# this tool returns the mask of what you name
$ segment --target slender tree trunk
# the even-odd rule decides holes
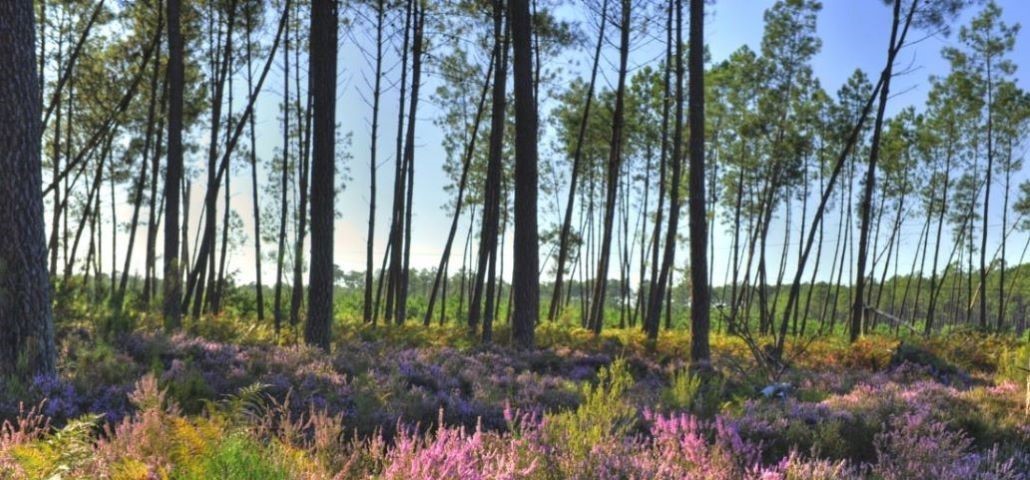
[[[999,277],[998,314],[996,325],[996,330],[1001,331],[1003,327],[1006,309],[1005,308],[1005,280],[1007,265],[1006,260],[1007,234],[1003,234],[1001,239],[1000,254]],[[1003,199],[1002,216],[1002,231],[1007,232],[1008,216],[1012,170],[1012,140],[1009,138],[1008,147],[1008,157],[1005,166],[1005,183]]]
[[[487,288],[486,274],[492,257],[497,248],[503,147],[506,118],[506,89],[508,62],[508,45],[507,30],[504,25],[504,4],[502,0],[493,0],[493,20],[495,40],[492,57],[497,64],[494,73],[492,92],[491,129],[489,138],[487,171],[484,188],[484,197],[482,223],[475,274],[469,305],[468,326],[471,332],[475,332],[481,322],[481,317],[491,317],[491,326],[483,322],[483,338],[485,342],[492,341],[492,308],[482,308],[484,292]],[[488,306],[492,306],[492,299]]]
[[[894,59],[904,44],[905,38],[918,2],[913,0],[912,6],[906,17],[905,23],[899,34],[899,27],[901,23],[901,0],[894,0],[892,28],[887,63],[883,73],[883,80],[874,128],[862,202],[860,206],[860,236],[855,277],[854,295],[851,314],[850,340],[853,344],[861,336],[865,310],[865,300],[866,264],[867,260],[873,192],[875,188],[876,178],[875,170],[880,151],[880,140],[893,70]]]
[[[600,15],[600,25],[598,39],[595,48],[591,73],[583,115],[580,121],[579,130],[573,157],[573,164],[570,179],[569,190],[559,238],[558,258],[556,264],[556,274],[548,316],[549,321],[554,321],[561,310],[561,297],[564,285],[564,268],[568,260],[572,218],[576,193],[580,174],[583,151],[583,145],[590,112],[593,101],[601,50],[604,42],[604,35],[605,27],[608,22],[606,17],[608,0],[603,0]]]
[[[674,154],[670,153],[669,131],[672,100],[672,91],[671,74],[673,67],[674,33],[674,22],[675,2],[669,1],[666,25],[666,37],[665,68],[663,74],[663,87],[661,131],[661,147],[657,199],[651,257],[651,274],[648,291],[649,298],[645,304],[643,325],[649,341],[656,341],[659,329],[658,319],[661,312],[650,313],[651,300],[654,296],[658,284],[661,265],[659,258],[659,253],[661,249],[661,240],[664,203],[667,185],[667,169],[670,158],[674,158]]]
[[[156,119],[156,109],[158,97],[158,81],[160,69],[160,62],[155,60],[150,85],[150,101],[148,106],[147,123],[139,172],[136,182],[133,198],[133,210],[123,270],[117,292],[113,296],[116,310],[121,310],[123,305],[125,292],[127,287],[130,263],[135,242],[140,210],[143,202],[143,197],[149,165],[148,161],[150,153],[151,140],[154,134]],[[156,28],[159,32],[163,27],[163,17],[160,14]],[[160,49],[160,42],[157,48]]]
[[[671,157],[672,168],[671,177],[669,213],[669,221],[664,248],[664,256],[658,276],[658,280],[653,290],[649,304],[648,313],[649,324],[653,327],[649,332],[649,338],[657,338],[657,330],[662,302],[665,296],[667,283],[671,283],[670,274],[674,260],[679,217],[683,144],[684,76],[682,33],[682,0],[675,0],[676,53],[675,58],[676,79],[675,96],[675,121]]]
[[[274,328],[277,336],[281,329],[283,313],[283,286],[284,265],[286,246],[286,234],[288,214],[289,153],[289,106],[290,92],[289,88],[290,32],[290,0],[285,0],[284,9],[284,15],[286,19],[283,59],[284,64],[283,85],[283,125],[282,158],[280,184],[280,221],[277,245],[276,280],[274,291],[273,315],[274,321]]]
[[[376,14],[376,36],[375,75],[373,91],[372,122],[370,140],[370,189],[368,231],[366,245],[366,267],[364,291],[363,319],[365,323],[371,323],[373,319],[373,293],[374,271],[373,259],[374,249],[375,216],[377,195],[376,174],[378,166],[377,153],[383,58],[383,37],[386,9],[383,0],[377,0],[375,8]]]
[[[163,154],[162,147],[164,141],[165,121],[167,110],[167,74],[162,84],[161,95],[161,114],[158,121],[157,132],[158,137],[155,143],[155,149],[151,158],[150,187],[148,211],[148,224],[145,267],[146,271],[142,300],[143,305],[150,307],[152,295],[156,290],[156,248],[158,228],[164,205],[163,190],[161,201],[158,200],[158,185],[160,178],[160,161]],[[155,64],[155,68],[159,68],[161,64]]]
[[[407,170],[405,176],[406,196],[404,210],[404,224],[403,229],[404,243],[402,267],[398,285],[396,323],[403,324],[407,319],[407,308],[410,277],[411,230],[413,202],[414,164],[414,148],[418,101],[421,84],[421,75],[424,52],[425,1],[415,0],[413,4],[413,38],[412,61],[412,76],[411,93],[405,145],[405,162]]]
[[[406,178],[406,167],[404,154],[406,89],[407,85],[409,43],[411,39],[411,29],[413,18],[414,0],[407,0],[405,10],[405,19],[401,56],[398,113],[398,126],[396,140],[396,162],[394,180],[393,214],[391,223],[390,238],[391,250],[389,254],[389,271],[387,278],[385,317],[387,324],[392,323],[395,314],[394,305],[399,288],[401,277],[404,232],[403,234]]]
[[[256,152],[256,142],[255,115],[251,114],[249,124],[249,138],[250,142],[249,157],[251,165],[251,178],[254,232],[255,266],[256,287],[255,287],[258,321],[264,323],[265,309],[264,292],[262,280],[262,245],[259,195],[258,166]],[[246,50],[247,72],[247,91],[254,91],[252,66],[253,58],[251,34],[253,30],[252,5],[247,5],[246,10]]]
[[[595,334],[599,334],[603,326],[607,289],[609,264],[611,257],[612,234],[620,176],[622,168],[622,149],[624,122],[625,89],[629,46],[629,35],[631,15],[631,0],[621,0],[620,42],[619,53],[620,58],[612,121],[612,127],[607,168],[607,183],[600,252],[597,269],[595,276],[596,280],[590,317],[590,325]]]
[[[299,149],[298,165],[299,191],[299,200],[297,210],[297,228],[294,249],[293,280],[291,285],[292,289],[289,320],[291,325],[297,325],[300,321],[300,311],[304,295],[303,275],[304,263],[304,243],[307,230],[308,214],[310,156],[307,151],[306,142],[302,140]],[[310,89],[308,90],[306,111],[309,118],[312,111]],[[298,137],[302,139],[307,135],[302,132]],[[298,126],[304,124],[298,117]],[[298,98],[300,92],[298,86]],[[298,81],[294,84],[299,86]],[[308,130],[305,126],[304,131]]]
[[[979,322],[981,330],[986,330],[988,325],[987,310],[987,268],[986,263],[988,230],[989,210],[994,163],[993,120],[993,95],[992,58],[989,52],[986,59],[987,100],[986,104],[987,114],[986,134],[987,138],[987,162],[985,184],[985,192],[983,205],[982,230],[980,249],[980,260],[979,271],[980,275],[979,294],[980,317]],[[998,320],[999,328],[1002,320],[999,316]],[[1005,236],[1004,226],[1001,235]]]
[[[429,296],[427,308],[423,322],[424,326],[429,326],[434,309],[438,288],[442,280],[444,287],[444,295],[442,301],[441,310],[446,310],[446,291],[447,271],[454,239],[456,234],[463,204],[470,169],[481,122],[482,114],[485,108],[485,103],[496,61],[496,57],[491,57],[483,87],[471,127],[471,131],[463,160],[461,173],[455,200],[455,208],[444,249],[441,258]]]
[[[940,210],[938,212],[938,221],[935,244],[935,249],[932,262],[930,289],[930,297],[924,329],[924,334],[928,336],[932,332],[934,321],[934,315],[936,306],[937,294],[940,288],[937,282],[937,275],[938,261],[941,247],[945,218],[947,211],[947,204],[952,158],[953,152],[951,140],[954,132],[949,131],[943,183],[941,194]],[[943,275],[941,281],[943,284]]]
[[[60,219],[63,205],[61,201],[61,189],[57,187],[54,191],[53,203],[54,207],[49,245],[50,253],[50,275],[56,277],[58,256]],[[58,104],[56,108],[57,113],[55,121],[52,149],[53,178],[60,176],[62,119],[60,104],[61,97],[57,96],[54,101]],[[57,48],[56,61],[59,66],[63,63],[64,35],[59,33]],[[41,23],[41,62],[45,59],[43,55],[43,49],[47,42],[43,34],[46,23],[45,16],[45,2],[41,6],[44,18]],[[43,96],[44,86],[42,82],[42,76],[45,69],[41,63],[40,73],[40,95]],[[62,11],[62,20],[58,32],[62,32],[65,15]]]

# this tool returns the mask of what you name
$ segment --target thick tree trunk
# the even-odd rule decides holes
[[[166,7],[167,11],[169,51],[168,68],[169,96],[168,119],[168,161],[166,169],[165,190],[164,269],[163,281],[164,299],[163,311],[165,328],[169,330],[178,330],[181,326],[181,302],[182,292],[179,250],[179,219],[180,193],[183,171],[183,147],[182,143],[184,90],[184,45],[180,22],[181,0],[167,0]]]
[[[704,3],[700,1],[690,1],[689,56],[689,127],[690,131],[689,144],[690,159],[689,168],[689,216],[692,300],[691,305],[691,360],[693,364],[702,368],[710,368],[709,330],[710,291],[708,282],[707,247],[707,224],[705,200],[705,145],[704,64]]]
[[[0,225],[4,225],[5,239],[0,244],[0,374],[27,377],[37,374],[52,375],[56,373],[56,353],[51,303],[51,289],[48,272],[43,200],[40,189],[42,183],[41,158],[41,131],[38,75],[35,56],[35,34],[32,2],[27,0],[0,2],[0,58],[0,152]]]
[[[333,225],[335,214],[335,128],[338,27],[338,4],[333,0],[314,0],[312,4],[310,44],[310,74],[312,79],[313,119],[312,191],[311,214],[311,262],[309,286],[308,317],[305,329],[305,342],[329,351],[333,310],[334,265],[333,260]]]
[[[534,332],[539,313],[539,241],[537,228],[538,156],[537,147],[538,135],[537,106],[533,91],[533,73],[531,41],[532,31],[528,0],[510,0],[510,18],[512,35],[515,106],[515,180],[513,277],[512,284],[514,303],[513,307],[512,328],[513,344],[523,348],[531,348],[534,343]]]

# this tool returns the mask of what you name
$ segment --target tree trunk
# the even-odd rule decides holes
[[[406,0],[405,17],[401,54],[398,113],[394,181],[393,210],[389,242],[391,247],[387,252],[389,260],[389,268],[386,281],[385,321],[390,324],[394,318],[395,310],[394,304],[399,288],[402,264],[403,244],[403,234],[406,176],[406,166],[404,160],[404,135],[406,95],[407,94],[408,52],[411,26],[413,19],[414,0]]]
[[[511,0],[509,5],[512,36],[515,107],[515,159],[514,250],[512,282],[514,309],[512,320],[513,344],[523,348],[533,348],[536,321],[539,314],[539,270],[537,216],[537,196],[538,188],[537,151],[538,129],[536,102],[533,92],[533,72],[531,44],[531,30],[528,0]]]
[[[497,64],[494,73],[492,92],[491,128],[489,139],[487,172],[485,181],[482,225],[477,258],[476,269],[469,306],[468,325],[470,331],[475,332],[479,326],[483,310],[483,296],[486,289],[485,278],[490,260],[496,252],[499,218],[500,185],[502,172],[502,160],[504,136],[504,129],[506,122],[506,88],[508,61],[508,40],[504,26],[504,4],[502,0],[494,0],[493,5],[494,44],[492,57]],[[492,341],[491,327],[483,324],[483,341]],[[486,316],[493,318],[493,313],[488,307]]]
[[[56,358],[47,257],[43,201],[40,189],[42,183],[41,162],[41,131],[38,75],[35,56],[35,34],[32,1],[20,0],[0,3],[0,60],[0,115],[5,120],[5,128],[0,128],[0,224],[5,226],[5,240],[0,244],[0,374],[27,377],[37,374],[52,375],[56,374]]]
[[[556,264],[556,274],[548,316],[549,321],[554,321],[561,309],[561,297],[564,285],[564,268],[568,260],[569,240],[576,193],[578,183],[583,152],[583,145],[590,112],[593,100],[601,50],[604,42],[604,32],[607,21],[606,15],[608,0],[603,0],[600,15],[601,19],[597,43],[595,49],[591,73],[583,115],[581,120],[574,154],[568,195],[559,238],[558,258]]]
[[[277,335],[280,332],[283,314],[283,281],[286,244],[286,234],[288,214],[289,155],[289,101],[290,95],[289,91],[290,29],[289,17],[290,9],[290,0],[285,0],[284,7],[284,17],[286,21],[286,34],[284,40],[284,49],[283,58],[284,66],[283,85],[284,89],[283,98],[283,132],[282,157],[280,185],[280,220],[277,244],[276,278],[273,307],[274,329]]]
[[[496,57],[492,56],[489,64],[473,122],[471,131],[463,160],[462,169],[455,201],[455,209],[445,245],[429,296],[427,308],[423,322],[424,326],[429,326],[434,309],[438,289],[442,280],[444,288],[441,310],[446,310],[446,287],[448,266],[454,239],[455,238],[463,204],[467,182],[483,113],[485,107],[485,103],[496,61]],[[441,320],[445,316],[441,314]]]
[[[621,7],[620,42],[619,52],[620,58],[612,121],[612,125],[607,172],[607,183],[604,216],[600,252],[593,295],[592,309],[590,313],[590,325],[595,334],[599,334],[603,326],[605,301],[606,299],[613,226],[622,160],[622,151],[624,120],[625,88],[629,47],[629,35],[631,15],[631,0],[622,0]]]
[[[705,199],[705,145],[704,66],[704,2],[692,1],[690,5],[689,52],[689,127],[690,131],[689,144],[690,157],[689,172],[689,217],[691,268],[690,267],[692,296],[691,309],[691,362],[702,368],[709,368],[710,357],[709,334],[710,291],[708,282],[707,247],[707,225]]]
[[[333,315],[333,287],[334,267],[333,258],[335,175],[335,119],[338,30],[338,4],[333,0],[313,0],[312,5],[310,43],[310,67],[313,107],[313,135],[311,225],[311,263],[309,285],[308,318],[305,330],[305,342],[328,351],[330,344],[330,332]]]
[[[411,231],[414,171],[414,148],[417,111],[421,81],[422,61],[424,54],[424,42],[425,4],[422,0],[414,0],[413,7],[412,84],[404,153],[406,173],[404,175],[406,192],[403,211],[403,255],[400,274],[397,285],[397,300],[396,321],[399,325],[404,323],[407,319],[407,303],[410,275]],[[399,250],[394,252],[400,254]]]
[[[385,10],[384,0],[377,0],[375,8],[376,14],[376,39],[375,74],[373,92],[372,118],[370,140],[370,189],[368,229],[366,245],[366,266],[364,292],[363,319],[365,323],[371,323],[373,319],[373,298],[374,266],[373,262],[376,201],[377,192],[376,175],[378,164],[377,153],[383,58],[383,36],[385,16]]]
[[[894,61],[899,51],[903,47],[908,30],[912,22],[917,1],[913,1],[900,32],[899,27],[901,23],[901,0],[894,0],[892,28],[887,60],[882,76],[879,105],[875,122],[863,197],[860,207],[860,235],[855,281],[850,330],[850,341],[855,342],[862,333],[862,326],[865,313],[865,299],[864,292],[866,276],[866,264],[868,253],[872,199],[876,179],[875,170],[880,151],[880,140],[886,105],[888,101]]]
[[[259,202],[259,185],[257,173],[258,169],[256,151],[256,142],[255,115],[251,114],[248,127],[250,144],[249,157],[251,165],[251,177],[254,232],[255,266],[256,288],[255,287],[258,321],[264,323],[265,311],[264,293],[262,279],[261,226]],[[247,91],[253,91],[253,72],[252,68],[253,58],[251,34],[253,30],[252,5],[247,5],[246,10],[246,50],[247,72]]]
[[[983,205],[982,228],[979,271],[980,275],[979,296],[980,317],[979,322],[981,330],[986,330],[988,325],[987,312],[987,269],[986,262],[988,231],[989,209],[992,181],[992,175],[994,167],[993,118],[993,95],[992,58],[988,52],[986,60],[987,118],[986,132],[987,142],[987,162],[985,184],[985,193]],[[1003,225],[1002,232],[1002,237],[1006,236]],[[998,321],[1000,327],[1001,316]]]
[[[181,303],[182,292],[179,250],[179,219],[180,193],[183,171],[183,147],[182,143],[184,79],[184,47],[180,23],[181,0],[167,0],[167,10],[169,55],[167,71],[169,87],[168,128],[168,163],[166,169],[165,192],[164,265],[163,283],[164,287],[164,322],[167,330],[178,330],[181,326]]]
[[[663,299],[665,298],[667,284],[671,283],[670,274],[675,256],[675,249],[680,207],[680,193],[682,168],[683,120],[684,98],[683,85],[684,75],[682,35],[682,0],[675,0],[676,53],[675,58],[676,79],[675,84],[675,117],[671,158],[672,171],[671,176],[669,212],[669,220],[662,263],[652,292],[647,314],[648,322],[652,329],[649,333],[649,337],[657,338],[657,332]]]

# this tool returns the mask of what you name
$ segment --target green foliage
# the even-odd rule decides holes
[[[167,381],[165,387],[170,398],[178,404],[188,413],[199,413],[205,404],[214,398],[214,391],[207,383],[199,369],[188,362],[184,362],[183,369]]]
[[[933,371],[945,374],[953,374],[958,372],[956,367],[938,356],[935,352],[917,345],[909,343],[902,343],[897,348],[891,360],[892,364],[897,365],[906,362],[922,366],[930,367]]]
[[[294,478],[286,467],[275,461],[275,456],[273,450],[242,434],[235,434],[224,438],[198,458],[194,460],[195,468],[177,470],[171,478],[175,480],[184,480],[200,478],[215,478],[227,480],[249,480],[253,479],[282,480]]]
[[[689,370],[689,367],[675,370],[670,379],[670,384],[661,392],[661,401],[663,406],[670,409],[688,411],[704,418],[712,417],[719,412],[721,399],[725,393],[725,385],[723,379],[713,376],[706,378]]]
[[[86,415],[72,421],[46,438],[30,443],[16,446],[12,451],[12,456],[18,462],[29,478],[60,480],[63,472],[73,470],[93,457],[93,434],[102,416],[97,415]]]
[[[589,455],[595,446],[609,441],[613,438],[622,438],[633,428],[636,416],[636,409],[625,397],[625,393],[633,385],[633,378],[629,371],[625,359],[615,359],[610,366],[599,371],[597,384],[584,383],[581,387],[582,402],[576,410],[558,413],[548,417],[546,431],[551,443],[568,449],[574,463],[586,466],[591,464]]]

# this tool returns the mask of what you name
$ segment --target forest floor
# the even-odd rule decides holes
[[[1024,340],[959,330],[930,339],[870,335],[852,346],[837,338],[820,338],[792,346],[788,368],[779,376],[758,368],[743,340],[720,333],[712,337],[715,374],[701,379],[687,366],[688,332],[665,332],[653,349],[636,330],[610,330],[598,337],[580,329],[544,324],[538,330],[538,350],[519,351],[502,344],[480,347],[460,327],[370,327],[343,323],[331,354],[293,344],[289,331],[273,343],[268,332],[237,319],[213,318],[191,333],[167,335],[142,326],[134,333],[103,339],[92,326],[59,323],[60,376],[0,382],[0,478],[224,479],[353,478],[437,479],[606,478],[745,478],[1030,479],[1030,345]]]

